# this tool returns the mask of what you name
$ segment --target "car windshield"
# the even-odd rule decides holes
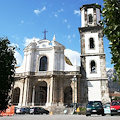
[[[97,106],[95,107],[99,106],[101,106],[103,105],[99,102],[89,102],[87,106]]]
[[[120,105],[120,101],[115,101],[117,102],[112,102],[112,105],[115,106]]]

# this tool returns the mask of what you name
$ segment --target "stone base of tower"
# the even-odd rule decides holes
[[[103,104],[107,102],[110,102],[109,94],[108,85],[108,81],[105,77],[105,79],[89,80],[87,81],[88,83],[88,101],[102,101]]]
[[[101,88],[102,102],[105,103],[110,102],[111,101],[109,95],[108,83],[108,79],[105,79],[101,81]]]

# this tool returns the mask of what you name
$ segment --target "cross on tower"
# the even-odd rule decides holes
[[[44,39],[46,39],[46,33],[49,31],[46,31],[46,29],[43,31],[44,35]]]

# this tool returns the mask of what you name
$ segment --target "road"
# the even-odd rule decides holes
[[[87,117],[84,115],[15,115],[13,116],[8,116],[0,117],[0,120],[120,120],[120,116],[108,116],[110,115],[104,116],[98,115],[94,115]]]

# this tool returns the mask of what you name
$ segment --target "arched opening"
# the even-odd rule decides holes
[[[66,105],[70,105],[72,102],[72,88],[69,86],[65,88],[64,93],[64,104]]]
[[[48,57],[45,56],[41,57],[40,61],[39,70],[40,71],[47,71],[47,58]]]
[[[91,61],[91,73],[95,73],[96,71],[96,65],[95,61]]]
[[[45,105],[45,104],[47,100],[47,83],[43,81],[44,82],[40,82],[36,85],[35,90],[35,105]]]
[[[88,15],[88,20],[89,24],[92,24],[93,20],[93,18],[91,14]]]
[[[20,93],[20,88],[18,87],[14,89],[13,94],[13,103],[14,105],[18,105],[19,101]]]
[[[94,43],[94,39],[92,38],[90,38],[89,41],[90,45],[90,49],[94,49],[95,47]]]

